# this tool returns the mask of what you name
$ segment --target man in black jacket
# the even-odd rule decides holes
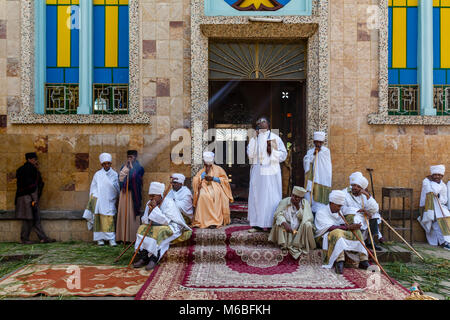
[[[41,225],[40,216],[39,201],[44,185],[41,175],[38,169],[38,159],[36,153],[27,153],[25,156],[27,162],[16,171],[17,184],[17,188],[15,200],[16,210],[16,218],[23,220],[21,235],[21,242],[24,244],[31,244],[29,237],[33,227],[41,243],[53,242],[56,240],[47,237]]]

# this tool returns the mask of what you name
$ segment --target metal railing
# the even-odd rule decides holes
[[[129,110],[129,89],[128,84],[93,84],[93,114],[128,114]]]
[[[79,103],[79,88],[78,84],[45,84],[45,95],[46,99],[45,108],[45,114],[76,114]]]
[[[436,115],[450,115],[450,85],[435,85],[434,88],[434,107],[436,110]]]
[[[391,115],[420,115],[420,91],[418,85],[390,85],[388,91],[388,113]]]

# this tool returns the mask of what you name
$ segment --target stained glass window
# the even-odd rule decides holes
[[[389,0],[389,34],[388,39],[389,52],[388,61],[389,83],[389,112],[392,114],[398,114],[417,115],[419,112],[419,92],[417,74],[418,30],[418,0]]]
[[[78,106],[79,60],[79,26],[78,24],[79,0],[46,0],[46,83],[45,87],[46,101],[46,113],[75,113]]]
[[[93,20],[94,24],[94,113],[126,113],[128,109],[129,56],[129,15],[128,0],[94,0]]]

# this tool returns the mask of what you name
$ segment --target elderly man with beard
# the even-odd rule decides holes
[[[379,230],[379,225],[381,222],[381,217],[379,213],[379,206],[375,199],[371,196],[367,190],[368,184],[368,180],[363,176],[361,172],[355,172],[349,176],[350,186],[342,191],[346,194],[345,204],[342,209],[343,214],[345,215],[347,220],[353,217],[353,222],[361,224],[361,231],[363,235],[363,239],[366,240],[366,246],[370,247],[372,246],[369,235],[369,227],[374,240],[376,239],[380,242],[382,242],[382,236]],[[375,250],[381,250],[381,248],[374,243]],[[366,217],[369,222],[368,226],[365,217]]]
[[[191,191],[184,185],[185,177],[183,174],[175,173],[171,175],[171,182],[172,188],[167,195],[167,197],[172,199],[175,203],[182,214],[187,224],[191,223],[193,219],[193,199]]]
[[[298,259],[302,253],[307,253],[311,250],[316,248],[314,236],[315,227],[314,226],[314,218],[308,201],[304,197],[306,189],[296,186],[293,189],[291,197],[286,198],[281,201],[276,210],[274,216],[274,222],[268,240],[279,245],[283,249],[287,249],[294,259]]]
[[[359,238],[363,238],[360,229],[362,225],[349,222],[347,226],[344,215],[340,212],[345,203],[346,195],[343,191],[337,190],[333,190],[329,196],[329,205],[323,207],[317,212],[315,217],[316,235],[317,242],[322,243],[322,248],[325,252],[325,256],[323,268],[332,268],[335,263],[335,269],[337,274],[342,274],[346,255],[351,259],[359,263],[359,268],[363,269],[367,269],[369,265],[368,260],[367,252],[363,245],[358,240],[352,231],[355,231]]]

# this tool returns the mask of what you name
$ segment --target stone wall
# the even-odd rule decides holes
[[[40,206],[44,210],[83,210],[87,202],[90,183],[94,173],[101,168],[98,157],[101,152],[110,152],[113,157],[113,168],[118,171],[126,158],[127,149],[138,149],[140,162],[145,167],[144,186],[144,202],[150,181],[155,180],[168,182],[169,173],[176,171],[190,177],[190,167],[183,165],[173,165],[170,160],[170,148],[179,141],[171,142],[169,133],[176,128],[189,128],[190,110],[190,0],[175,0],[167,1],[147,0],[139,1],[140,19],[140,66],[141,70],[140,89],[140,101],[141,111],[148,113],[153,121],[147,125],[98,124],[86,125],[73,124],[63,125],[31,125],[11,124],[7,118],[7,112],[18,112],[23,108],[20,97],[21,79],[21,72],[33,72],[21,69],[21,5],[30,0],[0,0],[0,177],[0,210],[13,210],[16,185],[15,170],[25,162],[24,153],[34,151],[38,153],[42,175],[45,182],[45,187]]]
[[[191,107],[190,96],[190,0],[140,0],[141,39],[140,58],[141,75],[140,86],[142,111],[151,114],[153,121],[148,125],[13,125],[7,121],[7,114],[21,109],[20,88],[20,49],[21,2],[27,0],[0,0],[0,210],[12,210],[14,206],[15,180],[14,172],[24,161],[24,152],[37,151],[41,162],[41,169],[46,185],[41,204],[42,210],[82,210],[86,204],[90,181],[95,171],[99,169],[98,155],[102,152],[110,152],[113,156],[113,166],[116,170],[125,159],[127,149],[137,149],[146,171],[144,182],[144,193],[152,179],[168,182],[168,173],[178,171],[190,177],[190,166],[175,166],[170,161],[170,151],[175,142],[170,142],[170,133],[173,129],[182,127],[189,128]],[[370,31],[367,27],[367,6],[373,4],[378,5],[378,0],[331,0],[329,4],[329,67],[330,85],[329,92],[330,110],[329,145],[332,152],[333,168],[333,188],[342,188],[348,185],[348,175],[354,171],[359,170],[368,176],[366,168],[374,168],[375,194],[380,202],[381,186],[400,186],[414,188],[414,208],[418,207],[421,181],[429,172],[429,165],[443,163],[450,171],[450,126],[368,125],[367,115],[378,111],[379,49],[377,31]],[[400,207],[400,203],[396,200],[395,207]]]
[[[378,112],[379,100],[378,96],[379,62],[378,30],[368,30],[367,23],[369,15],[367,9],[369,5],[378,5],[380,0],[331,0],[329,14],[330,66],[330,131],[329,143],[332,154],[333,168],[333,188],[342,188],[348,185],[348,176],[355,171],[361,171],[369,180],[369,175],[365,168],[374,168],[373,174],[376,199],[381,204],[381,186],[400,187],[414,188],[414,208],[418,207],[422,181],[429,173],[429,165],[444,164],[450,171],[450,126],[396,125],[368,125],[368,114]],[[401,208],[401,200],[397,200],[393,203],[396,208]],[[446,173],[445,183],[450,175]]]

